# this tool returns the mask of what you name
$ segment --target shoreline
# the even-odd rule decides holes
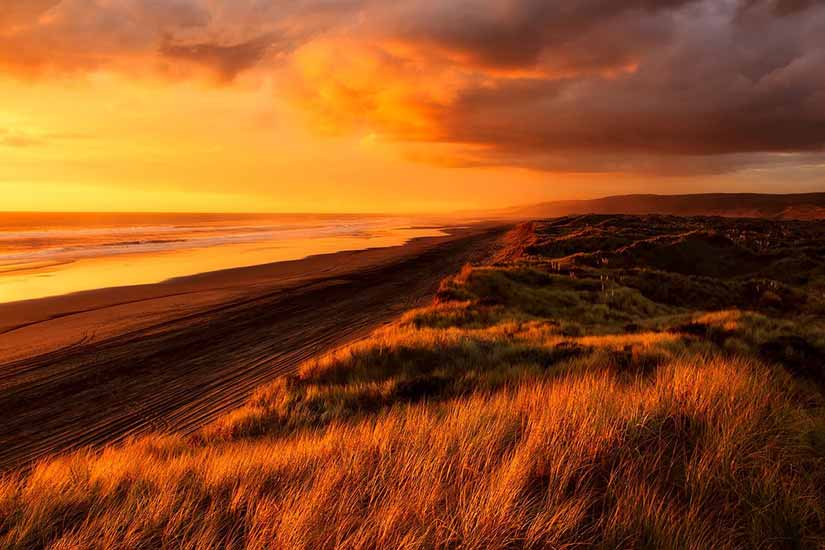
[[[182,238],[157,240],[155,234],[139,234],[153,239],[125,242],[121,239],[134,238],[133,234],[109,236],[101,242],[78,243],[71,239],[64,244],[53,239],[50,245],[34,240],[29,251],[0,255],[0,304],[53,297],[100,289],[156,284],[175,279],[211,272],[303,259],[309,256],[373,248],[399,246],[419,237],[444,236],[440,228],[416,229],[388,222],[374,227],[336,226],[309,228],[287,227],[277,230],[269,228],[209,227],[177,230]],[[5,232],[0,238],[9,237]],[[152,244],[157,242],[174,244]]]
[[[190,433],[225,411],[241,404],[257,386],[294,370],[303,360],[355,340],[431,297],[443,277],[467,263],[487,256],[508,226],[482,224],[469,228],[446,229],[448,236],[415,238],[404,245],[327,254],[297,260],[207,273],[151,285],[97,290],[59,297],[0,305],[0,399],[6,420],[0,427],[0,470],[19,467],[41,457],[90,445],[99,445],[155,430]]]
[[[29,334],[30,329],[50,323],[65,323],[66,318],[94,315],[109,309],[112,316],[106,319],[108,323],[115,322],[111,330],[99,325],[96,319],[88,319],[97,330],[90,335],[87,326],[59,335],[40,350],[47,352],[83,339],[94,341],[127,328],[138,328],[144,324],[138,320],[129,321],[134,312],[118,311],[140,303],[154,303],[150,310],[141,312],[152,317],[144,322],[157,321],[168,313],[166,309],[171,307],[181,313],[185,310],[195,311],[258,291],[274,291],[335,274],[343,275],[398,258],[408,253],[413,253],[426,247],[450,240],[489,224],[479,224],[469,227],[465,225],[439,227],[446,235],[415,237],[402,244],[385,247],[373,247],[310,255],[302,258],[203,272],[153,283],[108,287],[39,298],[0,303],[0,368],[6,362],[19,360],[37,353],[31,347],[31,340],[43,341],[41,335]],[[160,309],[157,316],[150,312],[155,309]],[[13,335],[15,342],[9,342],[8,337]]]

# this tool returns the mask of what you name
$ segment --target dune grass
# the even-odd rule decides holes
[[[191,437],[158,434],[97,451],[85,451],[43,461],[30,472],[8,475],[0,481],[0,548],[501,548],[825,548],[825,407],[813,363],[825,348],[821,323],[738,309],[706,311],[655,302],[604,273],[594,276],[587,268],[565,274],[536,257],[497,266],[470,266],[444,283],[434,305],[412,312],[363,341],[307,363],[294,375],[259,389],[247,404]]]

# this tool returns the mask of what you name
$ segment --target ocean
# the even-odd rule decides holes
[[[416,237],[443,235],[437,219],[379,215],[287,214],[45,213],[0,213],[0,303],[53,296],[100,288],[156,283],[164,280],[211,271],[299,259],[316,254],[400,245]]]

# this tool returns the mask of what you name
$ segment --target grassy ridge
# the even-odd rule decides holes
[[[733,287],[774,280],[763,289],[777,296],[749,298],[746,309],[704,310],[685,295],[656,301],[668,281],[700,286],[709,275],[656,269],[644,263],[658,255],[638,255],[642,263],[555,254],[548,247],[587,238],[593,220],[575,219],[562,231],[556,223],[531,225],[531,247],[494,266],[470,266],[443,283],[437,301],[367,339],[304,365],[298,374],[260,389],[247,404],[190,439],[162,434],[95,452],[84,452],[44,462],[28,474],[9,476],[0,482],[0,547],[17,548],[597,548],[816,548],[825,545],[825,418],[817,361],[825,355],[825,339],[817,295],[821,265],[813,264],[806,280],[787,282],[752,272],[714,281]],[[656,231],[682,236],[684,227],[666,219]],[[630,231],[652,231],[630,219],[616,221]],[[790,316],[785,300],[808,297]],[[784,284],[792,293],[774,292]]]

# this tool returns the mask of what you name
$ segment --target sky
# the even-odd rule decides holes
[[[406,212],[497,208],[543,201],[631,193],[825,191],[825,2],[813,0],[329,0],[0,0],[0,210]]]

